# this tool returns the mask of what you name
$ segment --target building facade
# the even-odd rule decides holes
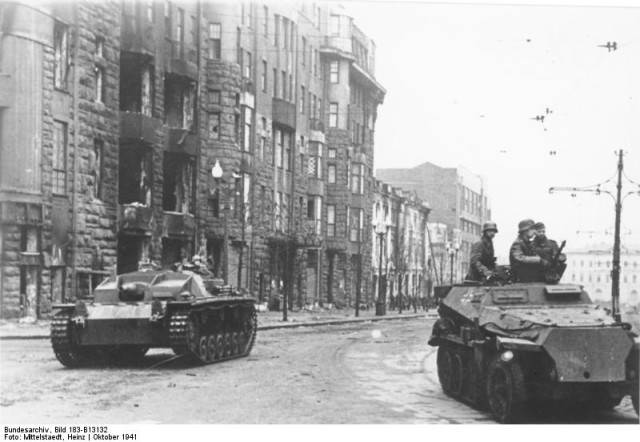
[[[601,244],[596,244],[588,247],[564,251],[567,256],[567,267],[562,279],[562,283],[572,283],[582,285],[593,300],[611,300],[611,276],[613,252],[611,245]],[[620,304],[626,304],[634,306],[640,304],[640,247],[636,246],[626,247],[622,245],[620,256]]]
[[[490,201],[486,179],[461,166],[454,168],[443,168],[431,163],[427,162],[410,169],[376,169],[376,178],[415,193],[422,200],[427,202],[432,211],[429,219],[430,223],[447,225],[446,235],[438,234],[438,225],[431,229],[434,252],[432,260],[438,267],[441,283],[449,283],[451,279],[458,281],[463,279],[469,267],[471,247],[481,236],[482,224],[491,218]]]
[[[0,257],[0,284],[2,317],[48,315],[52,303],[87,295],[108,273],[138,270],[143,264],[166,268],[195,254],[205,255],[213,272],[230,283],[247,289],[263,302],[276,299],[299,305],[339,301],[352,304],[357,282],[362,281],[361,291],[370,294],[371,243],[364,240],[365,222],[371,219],[373,186],[373,139],[377,110],[386,92],[374,77],[375,45],[339,6],[322,3],[182,2],[109,1],[100,3],[79,1],[49,5],[5,2],[0,7],[0,168]]]

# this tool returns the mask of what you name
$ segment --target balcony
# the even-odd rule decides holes
[[[296,112],[295,105],[291,103],[281,99],[273,98],[272,117],[274,123],[286,126],[292,129],[296,129]]]
[[[132,112],[120,111],[120,139],[140,140],[152,145],[155,143],[157,131],[160,126],[160,122],[156,119],[137,112]]]
[[[194,79],[198,79],[197,58],[196,48],[191,45],[185,43],[177,42],[167,38],[165,38],[164,50],[165,58],[165,65],[167,70],[172,73],[177,75],[184,76]]]
[[[313,118],[308,120],[309,122],[309,128],[310,132],[309,141],[325,144],[325,127],[324,123],[321,119]]]
[[[311,177],[308,179],[307,190],[307,194],[313,196],[324,196],[324,181],[317,178]]]
[[[119,205],[118,218],[118,227],[120,231],[129,230],[127,231],[148,232],[152,231],[153,215],[153,211],[151,207],[136,203],[131,204],[123,204]]]
[[[167,141],[166,150],[170,152],[188,154],[186,155],[195,156],[197,152],[197,135],[187,129],[169,128],[166,139]]]
[[[195,230],[195,220],[193,215],[188,213],[172,212],[167,212],[165,211],[163,215],[163,221],[162,232],[163,236],[190,236],[194,234]]]

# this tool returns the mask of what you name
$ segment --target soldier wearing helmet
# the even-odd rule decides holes
[[[494,273],[496,260],[492,241],[495,235],[498,231],[496,223],[491,221],[484,222],[481,240],[472,245],[470,259],[470,267],[467,275],[464,279],[476,281],[482,281],[491,279]]]
[[[535,226],[535,222],[531,219],[525,219],[518,224],[519,234],[510,249],[510,262],[511,272],[516,282],[534,282],[539,280],[540,270],[541,266],[548,266],[549,262],[543,259],[535,253],[533,239],[536,233]]]
[[[534,226],[536,233],[533,243],[534,252],[541,257],[543,262],[549,262],[549,265],[541,269],[540,280],[551,283],[555,283],[559,281],[566,268],[566,255],[560,253],[560,248],[556,241],[547,238],[546,233],[546,226],[541,222],[537,222]]]

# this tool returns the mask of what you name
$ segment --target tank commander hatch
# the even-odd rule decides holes
[[[542,258],[535,252],[533,240],[536,233],[535,227],[535,222],[531,219],[526,219],[521,221],[518,225],[519,232],[518,236],[511,246],[509,258],[512,276],[515,282],[535,282],[540,281],[541,267],[545,269],[550,267],[550,262]]]
[[[465,279],[472,281],[490,281],[494,276],[496,261],[493,244],[492,240],[498,232],[497,225],[495,222],[489,221],[484,223],[483,227],[481,240],[473,244],[470,257],[470,267]]]

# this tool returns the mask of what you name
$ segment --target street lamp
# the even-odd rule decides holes
[[[384,239],[390,227],[390,224],[383,222],[378,222],[374,224],[375,232],[378,235],[380,244],[378,274],[378,295],[376,303],[376,316],[382,316],[386,315],[386,298],[382,282],[382,263],[383,255]]]
[[[222,184],[231,184],[229,183],[225,183],[223,176],[224,172],[218,160],[217,159],[211,171],[211,174],[215,181],[217,190],[224,189],[226,193],[225,194],[223,227],[223,262],[222,269],[224,284],[228,285],[228,253],[229,255],[228,246],[229,241],[228,222],[228,213],[230,208],[229,203],[229,198],[231,190],[230,187],[223,187]],[[234,172],[231,176],[235,179],[240,177]]]
[[[454,277],[454,258],[458,256],[457,255],[459,248],[460,247],[458,243],[452,241],[447,243],[447,253],[449,254],[450,258],[450,284],[453,285]]]

